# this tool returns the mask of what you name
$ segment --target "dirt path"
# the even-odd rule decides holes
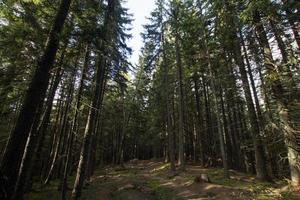
[[[186,172],[178,174],[170,174],[168,167],[165,163],[160,162],[140,161],[135,164],[126,165],[124,169],[120,168],[107,168],[103,171],[99,171],[94,177],[90,186],[85,190],[84,195],[86,200],[183,200],[187,199],[194,200],[208,200],[212,199],[219,200],[232,200],[239,199],[244,200],[259,199],[264,200],[283,199],[300,199],[298,195],[290,193],[287,187],[283,187],[279,184],[260,183],[255,181],[253,177],[232,171],[230,180],[223,179],[221,169],[203,169],[197,166],[188,165]],[[202,174],[208,174],[212,183],[194,183],[194,178]]]

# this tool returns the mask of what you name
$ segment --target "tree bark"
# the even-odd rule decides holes
[[[213,73],[210,59],[210,53],[207,49],[208,65],[208,67],[210,79],[211,86],[213,98],[213,103],[215,107],[216,113],[216,120],[218,135],[220,144],[220,148],[222,159],[224,171],[224,176],[225,178],[229,178],[228,163],[226,150],[225,141],[223,133],[223,128],[222,128],[220,112],[219,112],[217,96],[216,91],[216,84],[214,78],[215,77]]]
[[[49,119],[52,108],[52,104],[58,84],[60,80],[61,74],[61,68],[59,68],[56,73],[56,75],[54,79],[53,85],[50,92],[49,97],[47,100],[46,106],[46,110],[42,118],[42,120],[40,124],[39,123],[39,119],[35,119],[35,122],[33,126],[26,145],[21,164],[18,177],[15,188],[14,192],[13,199],[22,199],[24,193],[26,188],[28,188],[27,185],[30,181],[30,179],[32,171],[33,164],[35,161],[34,157],[35,159],[38,149],[39,143],[41,142],[43,135],[42,135],[46,130],[45,126],[49,125],[45,121]]]
[[[263,180],[270,180],[270,177],[268,176],[265,153],[262,139],[260,135],[260,129],[258,120],[256,112],[253,101],[247,74],[239,43],[239,40],[236,34],[237,33],[232,32],[234,53],[235,57],[235,60],[239,68],[243,85],[243,88],[246,100],[246,104],[248,109],[249,117],[251,124],[251,130],[253,141],[255,151],[256,167],[256,174],[258,179]]]
[[[52,177],[55,167],[60,160],[58,160],[58,159],[60,152],[65,152],[64,151],[65,142],[64,140],[66,136],[67,128],[67,124],[68,114],[71,104],[73,95],[75,80],[75,71],[77,70],[74,70],[72,77],[70,77],[67,93],[66,102],[65,108],[62,120],[61,129],[59,135],[58,142],[56,146],[56,147],[52,161],[51,166],[44,184],[48,184]],[[57,167],[57,168],[59,172],[59,167]]]
[[[172,125],[171,113],[170,104],[170,91],[169,86],[170,88],[169,79],[169,72],[167,64],[167,59],[165,49],[165,42],[164,31],[164,27],[162,27],[162,38],[163,58],[163,64],[162,62],[164,81],[165,97],[166,115],[166,129],[168,137],[168,153],[170,165],[170,169],[173,173],[176,169],[175,162],[174,138],[174,131]]]
[[[80,110],[82,95],[84,86],[84,82],[86,78],[86,74],[88,70],[88,68],[90,57],[90,46],[89,43],[86,47],[85,52],[85,56],[84,63],[82,69],[78,92],[77,97],[74,116],[70,130],[68,138],[68,140],[65,165],[64,169],[62,182],[61,199],[64,200],[66,199],[67,182],[68,172],[70,167],[71,161],[73,144],[74,136],[77,135],[78,127],[78,118]]]
[[[104,28],[104,41],[108,42],[107,46],[103,45],[101,49],[104,56],[99,55],[99,61],[96,73],[95,82],[95,90],[93,99],[91,105],[86,125],[83,144],[81,149],[80,158],[77,170],[76,178],[73,189],[72,194],[72,200],[76,200],[80,198],[82,189],[86,175],[86,171],[88,167],[89,157],[90,157],[92,132],[95,130],[97,114],[99,109],[100,103],[100,98],[102,91],[101,82],[103,82],[106,69],[106,60],[105,56],[108,56],[108,51],[103,49],[110,46],[111,38],[113,33],[114,17],[115,10],[116,8],[117,0],[108,0],[107,12],[105,17]]]
[[[180,50],[179,41],[179,37],[177,32],[175,41],[176,55],[177,75],[178,82],[179,86],[179,105],[178,103],[179,109],[179,135],[178,133],[179,142],[178,146],[179,150],[179,156],[178,161],[179,169],[181,170],[185,170],[185,165],[184,146],[184,133],[185,135],[184,126],[184,99],[183,86],[183,79],[182,64]]]
[[[196,111],[196,116],[197,118],[196,123],[197,139],[199,143],[199,148],[200,158],[201,166],[204,167],[204,156],[203,141],[204,143],[202,131],[200,127],[201,124],[203,123],[201,110],[200,103],[199,86],[198,81],[199,81],[197,76],[196,73],[193,77],[193,78],[195,93]]]

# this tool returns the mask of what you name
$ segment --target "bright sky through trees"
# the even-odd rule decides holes
[[[143,31],[143,25],[147,23],[147,16],[150,16],[150,12],[154,9],[155,1],[156,0],[128,0],[126,4],[125,4],[128,9],[129,7],[129,12],[133,14],[134,16],[133,15],[134,20],[132,24],[132,32],[133,38],[130,40],[129,45],[133,50],[133,54],[131,58],[131,62],[134,64],[137,63],[140,49],[142,47],[143,43],[140,33]]]

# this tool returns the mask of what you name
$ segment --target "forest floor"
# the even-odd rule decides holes
[[[171,174],[169,171],[169,165],[162,162],[152,161],[138,161],[137,163],[125,165],[125,168],[115,167],[108,167],[102,170],[97,171],[83,191],[83,200],[189,200],[209,200],[211,199],[220,200],[295,200],[300,199],[300,193],[295,192],[291,192],[287,182],[281,181],[274,183],[259,182],[255,180],[254,176],[247,175],[234,171],[230,171],[230,179],[224,179],[222,169],[216,168],[205,169],[195,165],[188,165],[186,171],[178,174]],[[31,200],[36,199],[59,199],[59,192],[53,187],[29,194],[26,199]],[[194,179],[201,174],[207,174],[212,183],[195,183]]]

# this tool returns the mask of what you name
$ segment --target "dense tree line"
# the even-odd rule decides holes
[[[299,185],[299,75],[299,50],[298,41],[299,3],[295,1],[233,1],[229,0],[215,1],[157,1],[157,8],[151,15],[149,24],[145,26],[144,38],[145,42],[140,65],[150,75],[152,82],[148,85],[153,91],[148,95],[150,109],[152,96],[157,96],[161,101],[157,108],[157,116],[163,116],[159,124],[150,124],[159,128],[166,146],[161,155],[167,156],[172,164],[177,156],[180,169],[184,169],[184,163],[189,160],[198,161],[204,166],[211,165],[222,165],[224,169],[224,175],[228,178],[228,169],[236,169],[256,174],[258,179],[270,181],[276,177],[287,176],[290,171],[293,185]],[[290,170],[286,170],[289,164]]]
[[[1,76],[1,100],[3,125],[8,124],[3,130],[7,131],[11,130],[3,155],[1,166],[1,173],[7,180],[5,192],[8,199],[21,199],[26,191],[32,187],[32,183],[38,178],[42,184],[49,184],[54,178],[61,178],[62,199],[66,199],[67,180],[70,174],[74,173],[78,164],[72,197],[77,200],[80,196],[84,180],[93,173],[94,159],[93,150],[97,148],[98,143],[93,143],[98,137],[102,101],[107,82],[112,81],[121,85],[126,81],[125,75],[130,66],[127,59],[131,51],[126,44],[126,40],[130,37],[128,25],[132,18],[119,0],[97,1],[78,1],[64,0],[55,2],[41,1],[5,1],[1,3],[1,47],[1,73],[5,76]],[[1,136],[6,139],[7,134]],[[28,86],[22,86],[26,82]]]
[[[240,1],[226,0],[156,0],[156,7],[151,14],[142,34],[144,43],[138,63],[134,66],[127,61],[132,51],[127,45],[132,17],[121,0],[95,0],[81,1],[75,0],[45,1],[41,0],[23,1],[8,0],[0,2],[0,118],[1,178],[7,183],[1,188],[3,199],[22,199],[24,194],[38,185],[42,188],[55,180],[60,180],[61,199],[67,199],[67,191],[72,188],[71,199],[80,199],[84,185],[98,168],[111,164],[123,166],[124,162],[134,159],[162,158],[169,162],[171,171],[184,171],[187,162],[194,162],[204,167],[224,167],[224,177],[228,178],[230,169],[256,174],[258,180],[271,181],[276,178],[290,177],[293,185],[298,187],[300,183],[300,104],[299,100],[300,46],[299,20],[300,2],[292,0],[244,0]],[[69,184],[74,176],[73,187]]]

